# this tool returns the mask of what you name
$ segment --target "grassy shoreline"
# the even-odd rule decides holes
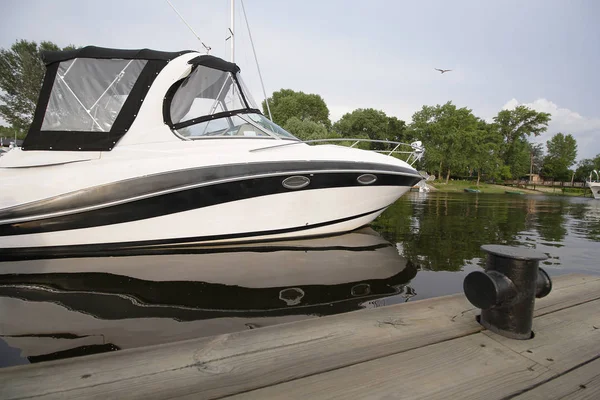
[[[578,197],[584,197],[584,193],[588,193],[589,198],[589,193],[583,189],[571,188],[564,192],[561,188],[543,187],[536,187],[536,190],[494,184],[482,183],[478,186],[473,181],[453,180],[447,184],[443,181],[426,182],[431,186],[432,186],[438,191],[443,193],[450,192],[463,192],[467,189],[476,189],[481,191],[481,193],[499,194],[503,194],[507,192],[519,192],[525,194],[552,195]]]

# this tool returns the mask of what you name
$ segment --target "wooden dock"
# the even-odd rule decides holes
[[[213,337],[31,365],[0,369],[0,399],[112,398],[144,400],[174,398],[205,399],[227,398],[240,399],[369,399],[373,398],[430,399],[600,399],[600,276],[566,275],[554,279],[554,289],[547,297],[536,300],[533,339],[522,341],[508,339],[484,330],[474,319],[478,313],[461,294],[307,320]]]

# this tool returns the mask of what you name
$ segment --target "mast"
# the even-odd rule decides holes
[[[235,62],[234,55],[235,34],[234,33],[234,16],[235,0],[230,0],[230,12],[231,10],[230,19],[230,29],[229,27],[231,37],[230,46],[231,56],[231,60],[229,60],[233,63]]]

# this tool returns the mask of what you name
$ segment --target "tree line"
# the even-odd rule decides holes
[[[413,114],[411,124],[387,114],[383,111],[370,108],[360,108],[345,114],[335,123],[330,123],[328,106],[321,96],[288,89],[281,89],[268,98],[274,122],[303,140],[334,138],[360,138],[397,141],[409,143],[415,140],[422,141],[426,149],[425,155],[417,167],[448,181],[452,177],[477,179],[477,184],[482,178],[488,181],[525,178],[530,174],[538,174],[547,179],[584,181],[594,169],[600,169],[600,154],[593,159],[586,159],[575,165],[577,154],[577,142],[571,134],[558,132],[543,146],[530,140],[546,131],[552,116],[548,113],[538,112],[522,105],[510,110],[500,110],[490,123],[473,114],[472,110],[465,107],[459,108],[450,101],[442,105],[425,106]],[[374,143],[363,147],[380,150],[385,145]],[[266,114],[266,104],[263,100],[262,106]]]
[[[595,158],[582,160],[576,167],[577,143],[571,134],[557,133],[546,143],[546,147],[529,141],[547,130],[552,115],[521,106],[508,110],[502,110],[489,122],[474,115],[471,109],[465,107],[459,108],[450,101],[442,105],[425,105],[411,117],[413,122],[409,123],[372,108],[360,108],[345,114],[335,123],[330,122],[328,106],[321,96],[282,88],[268,98],[273,121],[302,140],[341,138],[356,138],[404,142],[421,141],[427,150],[417,167],[447,181],[452,177],[474,177],[487,180],[518,179],[530,173],[539,174],[546,178],[560,180],[584,180],[595,169],[600,170],[600,153]],[[7,136],[24,138],[33,117],[45,69],[41,56],[41,51],[74,49],[72,45],[62,48],[49,41],[39,43],[19,39],[8,49],[0,49],[0,115],[10,126],[0,128]],[[361,143],[360,148],[379,150],[392,148],[388,145],[377,143]],[[262,104],[264,114],[268,115],[264,100]]]

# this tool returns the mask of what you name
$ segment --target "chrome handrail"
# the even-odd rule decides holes
[[[412,165],[422,157],[425,151],[424,147],[420,141],[416,141],[410,144],[406,143],[387,140],[366,139],[360,138],[330,138],[326,139],[316,139],[304,141],[300,140],[282,144],[249,150],[252,152],[267,150],[277,148],[299,144],[307,144],[329,142],[353,142],[351,148],[355,147],[359,142],[378,143],[391,144],[396,146],[391,150],[366,150],[381,153],[387,153],[388,157],[394,154],[409,154],[406,162]],[[402,145],[411,147],[413,151],[401,151],[397,150]]]

